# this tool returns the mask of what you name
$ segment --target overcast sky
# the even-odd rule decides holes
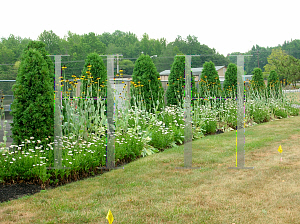
[[[1,2],[0,25],[0,37],[7,37],[11,34],[36,40],[39,34],[46,30],[51,30],[59,36],[64,37],[68,31],[78,34],[93,32],[99,34],[106,32],[112,33],[116,30],[127,32],[133,32],[140,39],[145,32],[151,38],[156,39],[165,37],[169,43],[179,35],[185,38],[190,34],[196,36],[201,44],[207,44],[210,48],[214,48],[220,53],[226,55],[232,52],[247,52],[253,45],[257,44],[264,47],[281,45],[285,40],[300,39],[299,18],[299,2],[295,0],[276,1],[264,0],[205,0],[168,1],[164,0],[94,0],[90,1],[58,0],[45,1],[39,0],[11,0]]]

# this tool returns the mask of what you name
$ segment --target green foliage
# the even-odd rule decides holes
[[[253,74],[251,82],[251,86],[254,91],[260,91],[265,88],[265,85],[263,77],[262,70],[260,68],[256,68],[253,70]]]
[[[211,61],[209,62],[205,62],[203,66],[203,69],[201,74],[200,87],[200,93],[201,97],[203,96],[220,97],[221,95],[221,86],[218,74],[218,72],[216,71],[214,63]]]
[[[86,97],[97,97],[98,93],[100,98],[106,97],[107,74],[107,71],[103,61],[101,57],[96,53],[89,53],[86,59],[84,67],[82,71],[82,78],[85,77],[82,81],[81,88],[81,93],[84,93],[83,96],[87,96],[86,95],[88,91],[90,95]],[[90,88],[92,87],[92,83],[96,83],[97,81],[100,90],[99,92],[97,88]]]
[[[53,89],[54,83],[53,78],[54,74],[52,73],[53,67],[51,60],[45,60],[47,53],[42,42],[33,41],[29,43],[28,47],[24,50],[19,71],[17,77],[16,83],[13,87],[14,96],[15,98],[12,105],[12,112],[13,118],[12,129],[12,136],[14,143],[19,145],[23,141],[31,137],[43,141],[50,135],[53,139],[54,127],[54,106]]]
[[[292,83],[296,88],[296,82],[299,81],[300,81],[300,60],[295,58],[294,57],[289,55],[288,59],[285,63],[284,65],[285,69],[285,73],[287,74],[287,80],[289,84]]]
[[[195,36],[188,35],[184,40],[181,36],[177,36],[177,37],[174,42],[168,43],[173,47],[178,47],[178,48],[183,54],[188,55],[201,55],[201,57],[192,57],[192,64],[194,68],[198,67],[202,67],[203,64],[207,61],[212,61],[216,64],[223,65],[227,66],[229,63],[229,59],[224,56],[220,54],[214,49],[209,48],[208,46],[204,44],[200,44],[197,37]]]
[[[223,85],[223,91],[226,97],[232,96],[233,92],[234,93],[236,94],[237,86],[237,65],[232,63],[231,62],[228,66],[227,71],[225,73],[225,79]]]
[[[157,105],[160,110],[164,104],[164,100],[163,96],[164,92],[160,79],[160,77],[152,60],[149,55],[142,54],[137,60],[133,71],[131,89],[130,88],[131,94],[131,104],[132,106],[139,101],[143,100],[146,106],[147,111],[152,111]]]
[[[121,68],[123,71],[123,75],[132,75],[134,67],[134,63],[132,61],[128,60],[124,59],[126,60],[121,60],[119,63],[120,70]]]
[[[167,105],[181,105],[183,104],[185,85],[185,57],[183,56],[176,56],[172,65],[170,74],[168,78],[168,83],[169,85],[166,92],[167,101]],[[196,97],[196,89],[194,77],[192,74],[192,81],[191,79],[192,89],[192,97]]]
[[[273,69],[270,73],[269,78],[268,76],[268,81],[267,88],[270,94],[271,89],[272,90],[275,92],[276,96],[278,95],[280,89],[280,85],[279,78],[276,71],[274,70]]]
[[[282,51],[280,47],[279,49],[273,49],[271,54],[269,55],[267,59],[268,63],[264,66],[265,72],[270,72],[271,70],[275,70],[277,73],[279,77],[279,81],[287,80],[287,75],[285,70],[286,66],[287,65],[285,65],[288,60],[288,55],[283,51]]]
[[[56,35],[52,30],[48,31],[44,30],[43,33],[40,34],[38,38],[40,40],[38,41],[44,42],[46,46],[45,47],[46,51],[50,53],[52,55],[59,54],[61,53],[60,49],[62,48],[61,44],[62,42],[59,36]]]

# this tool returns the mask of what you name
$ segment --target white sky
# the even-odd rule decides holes
[[[79,34],[93,32],[97,34],[119,30],[136,34],[140,40],[144,32],[148,34],[150,38],[156,39],[164,37],[171,43],[179,35],[185,38],[190,34],[196,36],[201,44],[205,44],[226,56],[229,53],[238,51],[243,52],[250,50],[253,45],[257,44],[264,47],[281,45],[285,40],[300,39],[299,18],[299,10],[300,2],[293,0],[278,1],[262,0],[192,0],[178,1],[154,0],[143,1],[139,0],[87,0],[83,1],[59,0],[44,1],[38,0],[12,0],[1,2],[0,25],[0,37],[7,37],[11,34],[36,40],[39,34],[46,30],[51,30],[62,38],[68,31]]]

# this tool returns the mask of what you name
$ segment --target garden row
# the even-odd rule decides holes
[[[82,74],[81,100],[76,101],[67,99],[71,91],[76,91],[76,83],[69,82],[70,87],[63,92],[63,121],[62,125],[63,137],[62,165],[71,169],[46,169],[54,166],[54,134],[53,69],[53,64],[47,55],[43,44],[38,42],[31,42],[24,52],[16,83],[13,88],[15,99],[12,105],[12,113],[13,117],[12,130],[14,145],[10,148],[14,151],[6,149],[1,152],[0,161],[0,180],[5,183],[20,181],[37,182],[44,186],[55,184],[61,184],[99,173],[98,167],[106,166],[106,149],[107,111],[112,110],[112,105],[108,106],[106,101],[102,100],[113,96],[107,87],[107,74],[101,58],[96,54],[88,55]],[[184,57],[175,57],[169,78],[169,86],[166,93],[168,102],[166,107],[163,101],[161,83],[156,69],[149,56],[142,55],[137,61],[134,69],[131,93],[131,102],[126,101],[125,109],[115,112],[115,164],[132,161],[142,156],[146,156],[184,143],[184,129],[185,125],[184,116]],[[193,100],[192,107],[192,121],[193,139],[201,138],[205,135],[234,130],[237,124],[236,84],[238,68],[234,65],[229,66],[224,85],[228,87],[222,92],[213,63],[207,62],[204,66],[200,87],[200,91],[196,91],[192,80],[193,96],[203,98],[199,100]],[[253,81],[245,94],[245,122],[249,125],[265,122],[275,118],[282,118],[299,115],[299,110],[291,106],[294,102],[290,100],[282,93],[281,88],[275,73],[268,89],[261,84],[260,70],[256,71]],[[232,99],[216,99],[221,96],[228,96]],[[98,100],[92,98],[97,96]]]

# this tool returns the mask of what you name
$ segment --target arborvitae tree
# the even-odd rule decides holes
[[[107,96],[107,70],[101,57],[96,53],[90,53],[85,61],[84,69],[82,71],[81,90],[81,95],[83,98],[88,97],[92,97],[93,98],[97,97],[97,95],[103,99]],[[95,108],[97,104],[96,100],[95,99]],[[89,92],[88,96],[87,95],[88,91]]]
[[[53,72],[53,65],[51,60],[45,60],[46,51],[39,42],[31,42],[25,50],[23,54],[15,85],[13,86],[14,98],[12,105],[12,110],[11,114],[13,115],[12,132],[12,136],[14,143],[19,145],[23,141],[32,137],[36,140],[40,140],[46,143],[45,138],[50,137],[50,141],[53,141],[54,127],[54,98],[53,93],[54,89]]]
[[[279,77],[276,71],[275,70],[271,70],[270,74],[268,78],[268,81],[267,88],[269,92],[269,94],[273,90],[276,95],[276,97],[279,92],[280,86]]]
[[[31,41],[26,48],[25,51],[31,49],[37,49],[41,54],[43,58],[46,62],[47,63],[50,75],[54,76],[53,77],[53,83],[55,78],[54,73],[54,66],[50,56],[46,56],[50,54],[46,51],[45,46],[46,46],[45,43],[44,43],[40,41]]]
[[[230,97],[236,95],[237,85],[237,65],[232,63],[231,62],[228,66],[227,70],[225,73],[225,79],[223,85],[223,93],[224,93],[226,97]]]
[[[185,85],[185,57],[183,56],[176,56],[172,65],[170,74],[168,78],[168,83],[169,85],[166,92],[167,101],[167,105],[182,105],[184,97]],[[196,97],[196,89],[194,77],[192,74],[192,81],[191,79],[192,87],[192,97]]]
[[[214,63],[211,61],[209,62],[205,62],[203,65],[203,69],[201,74],[200,87],[200,94],[201,96],[216,97],[220,97],[221,95],[221,86],[218,74],[218,72],[216,71]]]
[[[160,76],[152,60],[149,55],[142,54],[135,62],[135,66],[133,72],[131,86],[130,90],[131,92],[131,104],[133,107],[134,103],[134,96],[137,101],[143,101],[146,107],[147,111],[152,111],[157,106],[158,110],[162,108],[164,104],[164,91],[162,87],[162,84],[160,80]],[[158,105],[157,103],[158,100]]]
[[[263,77],[262,70],[260,68],[256,68],[253,70],[253,74],[251,82],[251,86],[253,90],[256,90],[261,91],[264,87],[265,89],[265,85]]]

